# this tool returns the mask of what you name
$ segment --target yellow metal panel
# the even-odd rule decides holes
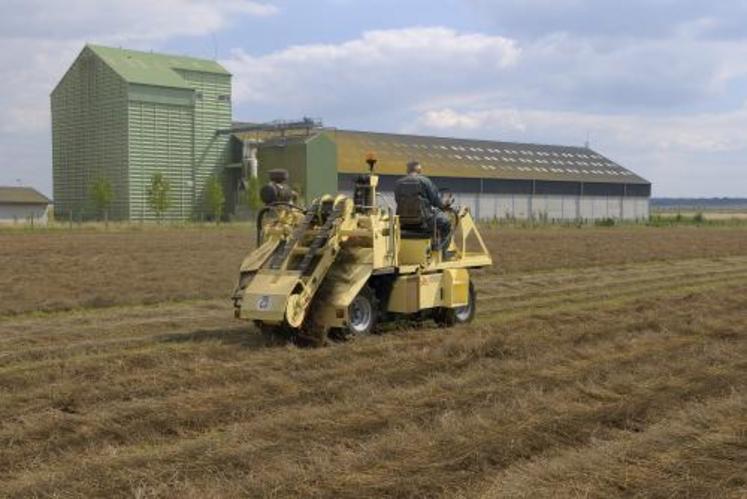
[[[395,280],[389,299],[387,310],[396,313],[413,313],[419,311],[419,284],[420,280],[418,275],[410,275],[408,276],[402,276]]]
[[[420,310],[442,306],[442,284],[443,274],[439,273],[434,274],[421,274],[419,277],[419,289],[418,304]]]
[[[242,302],[240,318],[245,319],[278,322],[284,320],[288,298],[298,282],[298,273],[276,274],[265,274],[260,271],[252,280],[246,289]]]
[[[429,260],[431,241],[430,239],[401,239],[400,243],[399,258],[399,263],[402,265],[417,265],[424,264]]]
[[[446,269],[443,275],[443,306],[453,308],[467,305],[468,301],[469,279],[469,272],[465,269]]]
[[[258,270],[269,257],[278,245],[280,241],[277,238],[266,242],[254,251],[248,254],[243,261],[240,268],[240,272],[249,272]]]
[[[348,319],[348,307],[368,281],[372,272],[371,264],[360,264],[356,262],[345,263],[335,264],[325,278],[322,286],[319,290],[313,306],[314,310],[313,316],[318,325],[326,327],[342,327]],[[356,255],[365,258],[365,251],[370,253],[370,249],[362,248]]]

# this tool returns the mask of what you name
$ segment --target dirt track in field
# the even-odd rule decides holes
[[[691,259],[669,254],[622,264],[614,251],[607,254],[607,265],[504,275],[497,268],[478,275],[479,319],[470,326],[445,331],[426,326],[408,331],[399,330],[331,348],[314,350],[267,346],[244,325],[233,320],[226,300],[205,300],[0,318],[0,496],[61,495],[207,497],[242,496],[461,496],[466,497],[609,496],[744,497],[747,488],[747,246],[738,255]]]

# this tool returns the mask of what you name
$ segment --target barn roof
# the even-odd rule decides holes
[[[191,88],[176,70],[183,70],[207,73],[220,74],[230,76],[230,73],[215,61],[190,57],[146,52],[88,44],[86,47],[100,58],[120,76],[125,80],[130,83],[178,88]]]
[[[552,180],[633,184],[650,184],[647,180],[589,148],[436,137],[342,130],[327,130],[327,134],[336,142],[338,149],[338,173],[364,173],[367,169],[364,160],[366,153],[374,152],[378,159],[376,171],[381,174],[402,175],[407,161],[418,160],[424,167],[425,173],[432,176],[447,177]]]
[[[33,188],[27,187],[5,186],[0,186],[0,204],[52,204],[51,200]]]

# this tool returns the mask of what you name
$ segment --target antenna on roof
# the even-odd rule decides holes
[[[587,131],[585,144],[585,148],[588,149],[590,148],[590,133],[588,129]]]
[[[217,55],[218,51],[217,40],[214,32],[212,33],[211,34],[212,41],[213,43],[213,49],[214,53],[213,56],[213,60],[217,60]]]

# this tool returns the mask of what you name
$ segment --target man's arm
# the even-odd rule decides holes
[[[421,178],[425,185],[427,194],[431,205],[442,210],[447,209],[442,200],[439,192],[437,188],[433,182],[428,178],[423,176]]]

